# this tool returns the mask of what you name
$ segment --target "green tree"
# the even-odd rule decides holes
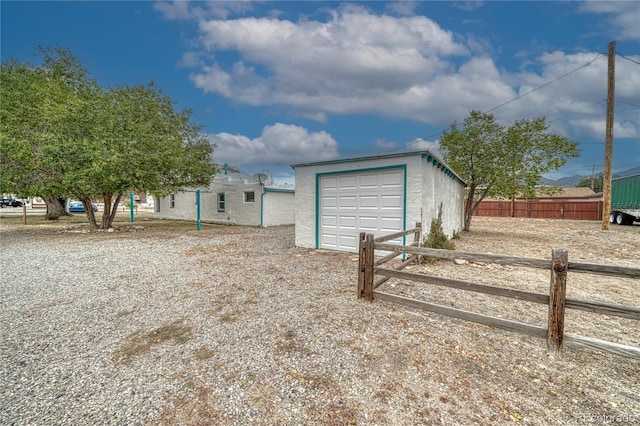
[[[568,159],[579,156],[577,144],[564,137],[546,132],[548,127],[543,117],[532,120],[518,120],[510,128],[498,124],[492,114],[472,110],[461,128],[455,122],[444,132],[440,142],[440,150],[444,159],[468,185],[468,191],[465,201],[464,230],[469,231],[473,214],[482,200],[488,196],[496,196],[514,199],[518,197],[534,197],[536,189],[543,175],[564,165]],[[545,191],[552,192],[554,188],[546,188]]]
[[[582,177],[576,186],[579,187],[586,187],[590,188],[597,193],[602,192],[603,182],[603,177],[602,172],[596,176],[592,177]]]
[[[103,88],[89,78],[87,73],[69,51],[62,49],[44,50],[44,59],[39,67],[14,61],[2,64],[2,96],[1,159],[11,165],[0,181],[3,192],[16,192],[24,195],[50,197],[73,197],[83,202],[89,222],[93,227],[108,228],[112,225],[121,197],[128,192],[148,192],[161,196],[188,187],[207,185],[216,170],[211,158],[213,148],[201,131],[201,127],[190,122],[191,110],[176,111],[172,101],[154,84],[126,87]],[[94,198],[102,198],[105,206],[101,223],[97,223],[90,203]],[[13,101],[4,103],[5,96]]]
[[[22,63],[13,59],[2,63],[0,71],[0,159],[2,166],[0,177],[0,188],[3,192],[11,192],[23,196],[40,196],[46,201],[48,213],[58,216],[66,213],[59,199],[67,195],[62,183],[62,176],[72,160],[69,156],[65,155],[63,142],[67,138],[66,134],[69,121],[74,110],[70,106],[76,105],[84,92],[94,85],[81,65],[67,50],[60,48],[50,49],[38,48],[37,53],[44,58],[38,67],[30,63]]]

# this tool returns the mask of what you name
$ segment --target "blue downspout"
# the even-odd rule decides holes
[[[200,198],[201,192],[199,188],[196,192],[197,215],[197,230],[200,231],[201,229],[201,202],[200,204],[201,196]]]
[[[267,192],[267,190],[266,186],[263,186],[263,190],[261,193],[260,212],[260,227],[263,227],[263,216],[264,206],[263,208],[264,202],[264,196]]]
[[[133,223],[134,221],[134,197],[133,192],[130,192],[129,195],[130,213],[130,222]]]

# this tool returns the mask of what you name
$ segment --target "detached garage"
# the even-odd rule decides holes
[[[378,236],[413,228],[416,222],[424,223],[423,232],[427,232],[432,219],[436,218],[440,202],[443,207],[442,226],[449,236],[463,228],[463,218],[464,182],[440,160],[429,151],[414,152],[291,165],[295,170],[296,193],[295,200],[295,241],[297,246],[353,252],[357,252],[359,235],[363,231]]]

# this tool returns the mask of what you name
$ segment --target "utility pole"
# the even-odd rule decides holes
[[[605,146],[605,155],[603,179],[603,205],[602,230],[608,230],[610,223],[609,221],[611,209],[611,177],[612,173],[611,169],[612,159],[613,135],[614,109],[615,75],[615,51],[616,41],[611,41],[608,46],[608,77],[607,100],[606,123]]]

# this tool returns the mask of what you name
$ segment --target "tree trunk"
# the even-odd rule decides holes
[[[114,195],[113,193],[104,193],[103,196],[104,206],[104,210],[102,218],[102,229],[107,229],[111,228],[117,212],[117,208],[119,204],[122,194],[118,194],[115,199],[112,206],[112,199]]]
[[[93,204],[90,198],[85,196],[79,196],[78,198],[82,203],[85,209],[86,214],[90,224],[91,228],[95,229],[99,228],[96,222],[95,213],[93,209]]]
[[[46,211],[47,215],[54,216],[71,216],[66,210],[64,204],[64,199],[52,196],[50,197],[45,197],[44,200],[46,204]]]
[[[470,231],[470,224],[474,213],[478,207],[480,203],[486,196],[490,189],[492,185],[491,184],[484,188],[481,192],[481,194],[477,200],[475,200],[475,194],[477,186],[473,185],[469,188],[469,192],[467,196],[465,209],[464,216],[464,226],[463,231]]]
[[[476,187],[472,186],[469,190],[466,201],[465,205],[464,214],[464,226],[463,231],[469,231],[471,222],[472,216],[475,210],[474,202],[474,198]]]

